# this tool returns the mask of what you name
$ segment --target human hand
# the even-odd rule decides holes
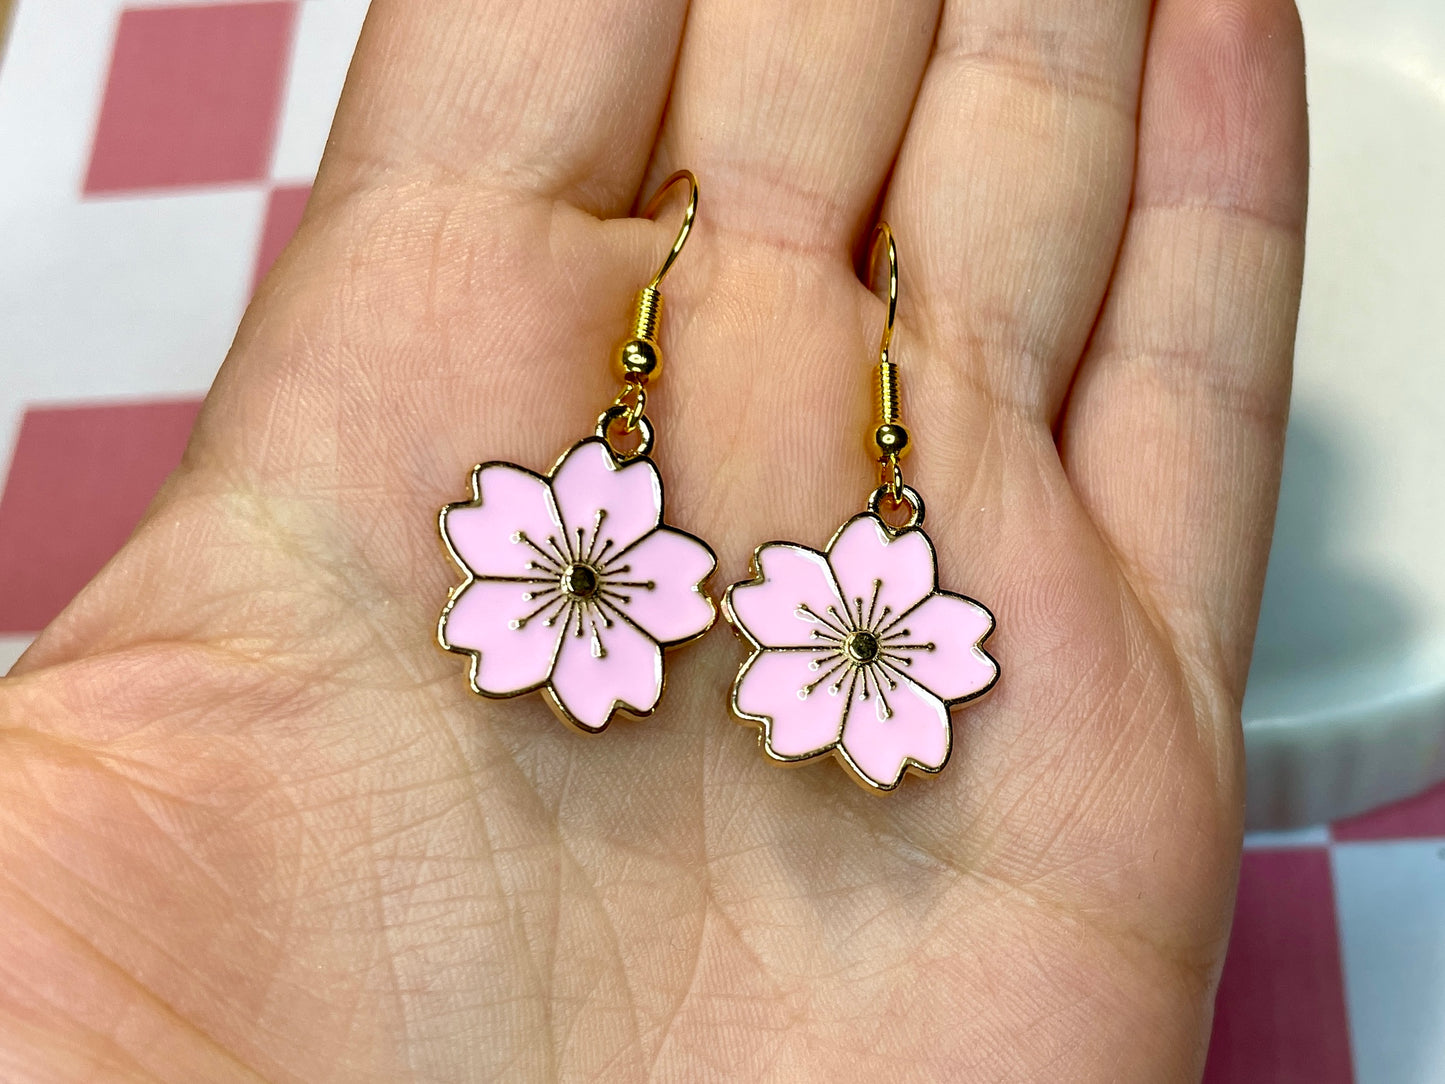
[[[717,1079],[1186,1080],[1201,1070],[1242,831],[1239,714],[1277,487],[1301,261],[1306,160],[1302,44],[1289,0],[874,2],[375,0],[305,224],[249,311],[178,472],[132,541],[0,685],[0,1062],[9,1080]],[[495,457],[542,469],[590,427],[615,390],[607,359],[674,226],[624,218],[670,170],[686,165],[703,185],[698,228],[667,284],[667,371],[650,402],[672,522],[709,540],[722,559],[714,588],[744,576],[753,545],[780,536],[820,546],[874,484],[862,443],[882,304],[859,283],[854,264],[879,208],[898,238],[903,278],[896,348],[916,450],[907,465],[927,504],[943,582],[991,605],[1003,680],[989,698],[956,714],[952,763],[880,800],[829,765],[778,771],[725,709],[742,648],[723,630],[669,658],[669,689],[656,716],[585,739],[558,724],[538,699],[482,702],[432,641],[437,612],[456,576],[434,537],[437,507],[463,497],[470,464]]]

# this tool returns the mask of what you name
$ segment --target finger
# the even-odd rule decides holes
[[[371,5],[333,131],[319,185],[364,183],[383,177],[426,175],[565,199],[595,213],[620,213],[630,206],[655,139],[686,11],[686,0],[529,0],[520,3],[507,0],[376,0]]]
[[[1143,596],[1150,599],[1177,639],[1219,663],[1234,695],[1242,694],[1263,577],[1280,468],[1302,265],[1308,158],[1302,36],[1292,0],[1166,0],[1159,6],[1151,41],[1144,93],[1135,201],[1114,285],[1068,404],[1062,439],[1065,466],[1081,498]]]
[[[683,165],[696,170],[707,188],[709,228],[722,236],[764,241],[792,252],[845,254],[864,227],[896,151],[934,35],[938,0],[810,0],[785,5],[769,0],[694,0],[659,149],[658,173]]]
[[[684,165],[697,171],[704,191],[695,256],[679,270],[678,291],[699,272],[706,281],[707,317],[679,329],[678,363],[658,412],[664,427],[697,433],[715,429],[720,409],[736,406],[734,441],[694,440],[688,460],[677,464],[681,500],[701,499],[718,532],[728,530],[756,540],[777,535],[811,538],[835,525],[841,486],[856,500],[869,478],[856,434],[864,423],[868,392],[862,369],[851,379],[849,363],[865,359],[877,325],[863,331],[862,319],[878,320],[877,302],[865,297],[850,273],[854,246],[871,222],[931,48],[940,0],[693,0],[653,175]],[[742,564],[724,555],[722,574],[742,574]],[[726,358],[726,364],[702,365],[705,358]]]
[[[954,0],[945,7],[937,41],[883,209],[904,254],[901,304],[916,333],[931,341],[950,371],[938,384],[976,388],[1001,407],[1051,421],[1097,313],[1128,207],[1138,87],[1149,12],[1149,0],[1115,0],[1109,3],[1062,3],[1039,0]]]

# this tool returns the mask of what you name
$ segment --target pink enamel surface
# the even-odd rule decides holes
[[[443,617],[438,635],[444,647],[474,653],[474,686],[483,693],[505,697],[546,686],[569,720],[588,730],[606,727],[615,705],[645,715],[655,707],[662,687],[662,647],[692,638],[711,626],[713,603],[699,588],[716,564],[710,549],[691,536],[659,525],[662,502],[661,481],[653,464],[643,457],[620,465],[604,442],[590,438],[571,448],[546,480],[509,464],[492,464],[477,470],[475,501],[444,510],[442,532],[472,578]]]
[[[873,787],[893,788],[911,762],[930,770],[946,763],[952,738],[948,702],[961,700],[985,690],[996,678],[997,668],[980,643],[992,630],[992,620],[983,606],[937,589],[934,551],[921,528],[891,534],[874,514],[864,514],[844,525],[826,555],[789,543],[771,543],[759,549],[756,579],[730,588],[731,619],[760,649],[744,664],[734,688],[734,706],[741,716],[765,723],[769,751],[778,757],[799,759],[840,746],[857,773]]]
[[[828,678],[801,698],[799,693],[826,673],[825,654],[806,651],[763,651],[755,654],[740,673],[735,696],[738,709],[748,715],[771,720],[768,730],[768,747],[773,754],[787,758],[801,757],[825,751],[836,743],[842,727],[846,688],[834,693],[830,688],[838,675]]]
[[[872,516],[859,516],[847,525],[832,544],[828,558],[846,602],[856,612],[860,600],[866,611],[871,601],[876,584],[879,580],[876,612],[881,614],[885,607],[895,616],[913,607],[935,589],[935,561],[932,548],[921,530],[909,530],[889,540],[879,520]]]
[[[480,652],[475,684],[490,695],[507,696],[537,686],[549,677],[561,628],[534,619],[518,630],[510,624],[536,609],[536,603],[523,597],[528,591],[528,585],[507,582],[480,580],[468,586],[457,599],[444,621],[443,638],[449,646]]]
[[[908,660],[904,668],[909,677],[948,702],[971,696],[988,687],[997,675],[997,665],[977,644],[992,628],[991,618],[983,608],[961,597],[939,593],[931,596],[904,617],[891,632],[897,637],[888,644],[932,646],[932,650],[895,651],[899,658]]]
[[[517,536],[520,531],[540,543],[548,537],[560,536],[560,523],[545,481],[525,471],[506,465],[488,465],[478,473],[480,496],[479,505],[452,507],[446,511],[444,528],[453,548],[473,573],[479,576],[530,576],[535,574],[528,564],[536,556],[535,551]]]
[[[584,546],[591,546],[594,533],[600,537],[593,552],[603,552],[609,557],[636,541],[660,523],[662,510],[662,485],[655,467],[648,459],[637,459],[620,466],[601,440],[589,440],[574,447],[557,467],[552,480],[552,490],[571,545],[576,547],[579,529],[582,533]],[[597,517],[599,512],[606,512],[599,527]]]
[[[951,726],[947,709],[939,699],[921,687],[905,680],[881,698],[874,696],[865,701],[854,701],[843,728],[841,744],[859,770],[876,785],[887,788],[897,784],[910,758],[929,768],[939,768],[947,758],[951,737]]]
[[[592,622],[584,621],[581,636],[574,625],[566,631],[551,680],[554,693],[573,718],[586,729],[601,729],[609,719],[614,701],[644,714],[655,707],[662,688],[662,658],[659,646],[626,621],[614,620],[611,626],[596,629],[605,653],[599,658],[595,653]]]
[[[829,609],[842,607],[826,557],[810,549],[790,544],[768,544],[761,548],[756,559],[762,582],[737,584],[732,589],[731,606],[738,623],[760,644],[766,647],[815,646],[819,641],[814,632],[820,628],[819,622],[800,611],[805,605],[815,614],[830,620]]]
[[[701,634],[711,623],[714,612],[711,600],[696,588],[715,568],[715,558],[708,548],[686,534],[664,527],[646,535],[607,566],[606,580],[651,583],[650,587],[615,588],[624,601],[618,603],[628,618],[661,643],[677,643]]]

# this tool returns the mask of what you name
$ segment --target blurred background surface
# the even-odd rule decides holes
[[[1250,819],[1257,828],[1307,824],[1346,815],[1413,793],[1445,777],[1445,435],[1445,276],[1440,267],[1445,235],[1445,5],[1437,0],[1302,0],[1309,69],[1312,165],[1306,272],[1283,491],[1245,713],[1250,755]]]
[[[1207,1079],[1215,1084],[1442,1084],[1445,1080],[1445,787],[1426,789],[1445,774],[1445,415],[1440,402],[1445,315],[1445,7],[1439,0],[1301,0],[1309,52],[1313,170],[1308,262],[1284,488],[1246,712],[1251,825],[1245,854],[1234,938],[1222,985]],[[121,544],[182,449],[196,410],[255,285],[296,228],[367,3],[359,0],[18,0],[0,73],[0,673]],[[1338,819],[1425,790],[1376,813]]]

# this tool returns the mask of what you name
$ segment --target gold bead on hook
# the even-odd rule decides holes
[[[902,423],[892,422],[879,424],[872,434],[873,446],[879,459],[894,456],[901,459],[910,448],[910,433]]]
[[[680,170],[665,180],[645,207],[643,217],[652,217],[670,190],[677,184],[686,182],[690,191],[681,227],[662,265],[649,283],[639,291],[634,302],[632,335],[620,345],[614,357],[614,369],[618,377],[626,383],[645,385],[660,378],[663,365],[663,357],[658,337],[663,301],[660,284],[681,251],[689,235],[697,211],[698,187],[695,176],[689,170]]]
[[[881,478],[895,501],[902,499],[904,484],[899,462],[911,448],[910,433],[901,420],[900,384],[897,364],[889,358],[895,323],[898,287],[898,270],[896,246],[890,229],[886,223],[879,222],[875,230],[869,256],[869,288],[873,288],[880,246],[887,252],[888,286],[886,314],[875,375],[877,422],[870,436],[870,451],[879,461]]]

